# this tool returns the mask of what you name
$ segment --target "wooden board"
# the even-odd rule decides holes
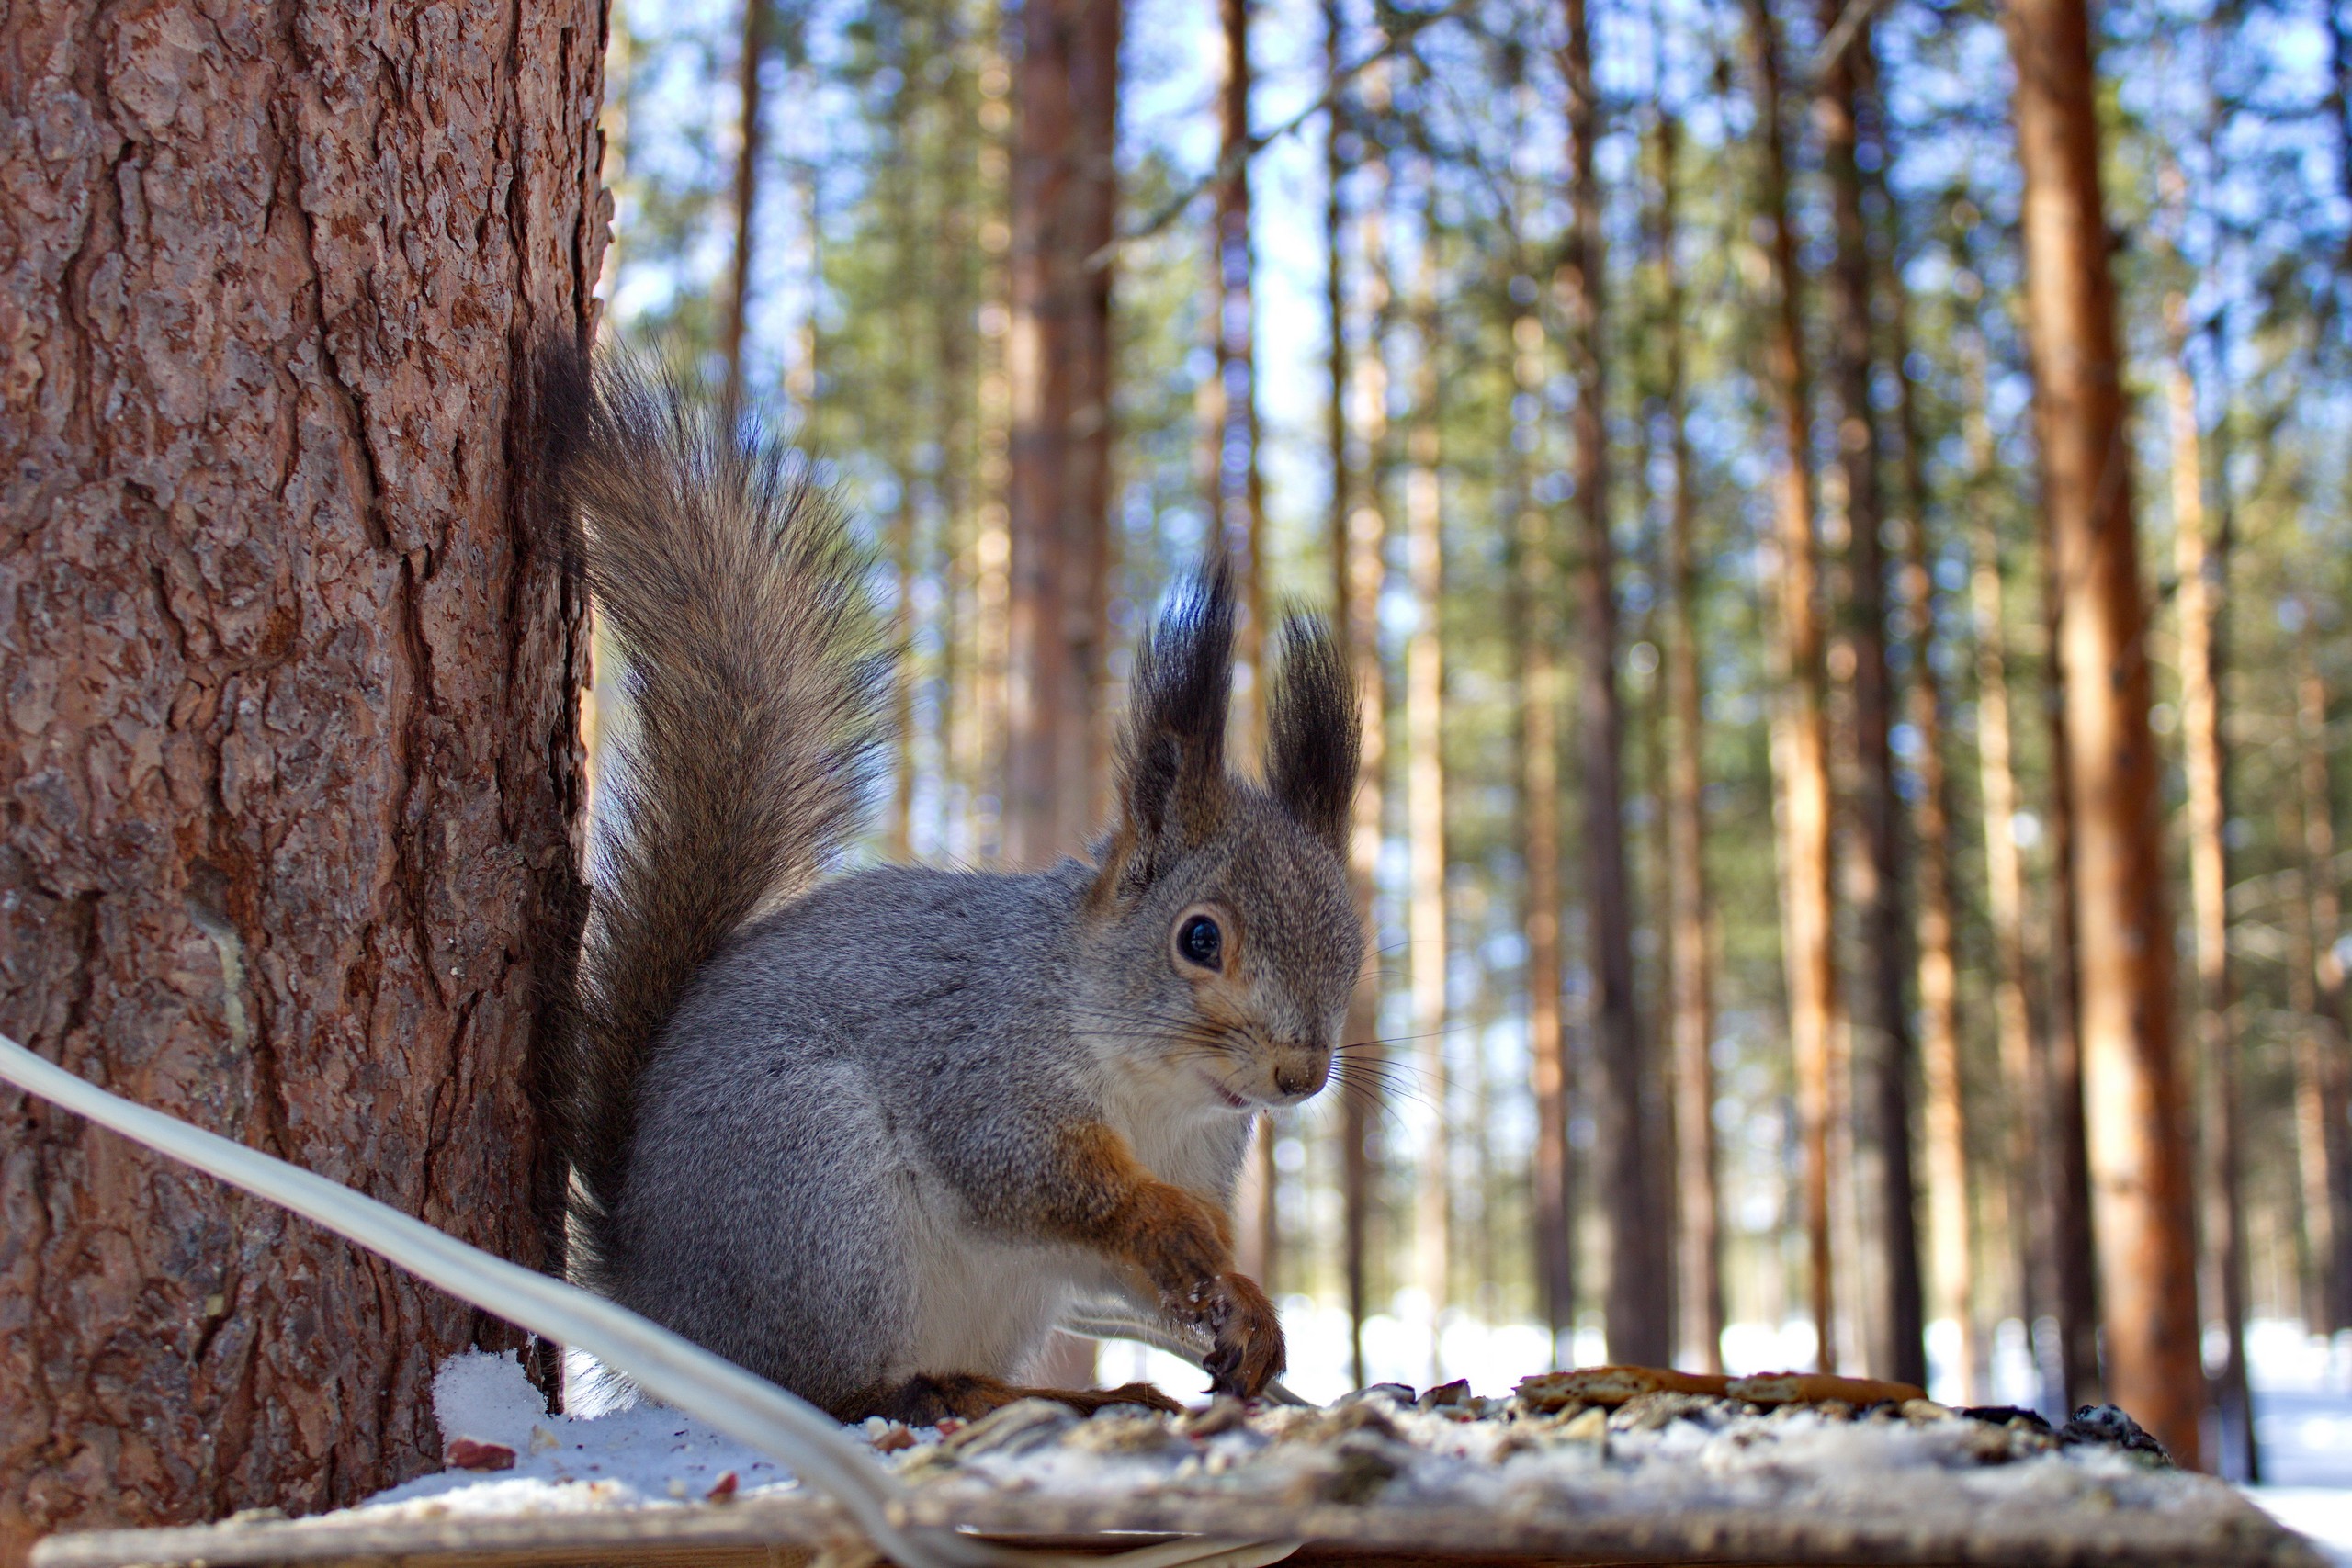
[[[2018,1568],[2325,1568],[2317,1552],[2216,1482],[2181,1478],[2210,1492],[2191,1520],[2137,1515],[1956,1518],[1916,1498],[1877,1521],[1729,1511],[1655,1518],[1577,1517],[1571,1509],[1508,1517],[1482,1509],[1319,1504],[1294,1507],[1262,1502],[1140,1497],[1119,1500],[1006,1495],[974,1499],[947,1487],[916,1494],[907,1522],[956,1526],[1070,1551],[1088,1534],[1098,1548],[1145,1544],[1175,1532],[1255,1539],[1309,1538],[1294,1564],[1393,1568],[1631,1563],[2015,1565]],[[553,1568],[560,1564],[640,1563],[651,1568],[806,1568],[827,1545],[855,1547],[841,1512],[820,1501],[783,1495],[717,1504],[497,1517],[458,1515],[420,1518],[414,1510],[349,1511],[306,1520],[236,1519],[211,1526],[58,1535],[35,1547],[31,1568],[134,1568],[135,1564],[249,1568],[268,1564],[334,1564],[348,1568]],[[1105,1541],[1096,1531],[1129,1532]]]

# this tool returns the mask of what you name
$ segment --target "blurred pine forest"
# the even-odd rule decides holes
[[[1291,601],[1331,616],[1350,643],[1373,731],[1356,856],[1377,936],[1349,1089],[1272,1122],[1238,1201],[1246,1259],[1287,1303],[1301,1389],[1532,1371],[1559,1356],[1747,1367],[1795,1362],[1926,1381],[1949,1399],[2063,1406],[2109,1392],[2211,1468],[2248,1473],[2245,1324],[2352,1331],[2352,1098],[2338,847],[2352,666],[2352,15],[2324,0],[2108,0],[2089,16],[2093,71],[2070,90],[2064,0],[1458,0],[1433,9],[1350,0],[619,0],[609,56],[607,327],[673,340],[797,425],[856,514],[908,663],[875,853],[1034,863],[1082,842],[1136,632],[1174,575],[1221,547],[1241,562],[1257,628]],[[2057,62],[2045,95],[2019,94],[2018,57]]]

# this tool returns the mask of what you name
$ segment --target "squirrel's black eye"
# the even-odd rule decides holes
[[[1223,939],[1221,930],[1216,921],[1208,916],[1196,914],[1185,919],[1177,932],[1177,948],[1186,959],[1201,967],[1215,969],[1221,966]]]

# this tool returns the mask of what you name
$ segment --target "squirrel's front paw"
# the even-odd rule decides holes
[[[1206,1316],[1215,1347],[1203,1364],[1212,1378],[1211,1393],[1253,1398],[1283,1370],[1286,1357],[1283,1332],[1273,1304],[1254,1281],[1236,1272],[1218,1277]]]

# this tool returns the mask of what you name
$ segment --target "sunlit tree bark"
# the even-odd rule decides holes
[[[579,736],[590,642],[585,603],[543,489],[536,349],[589,339],[610,202],[598,175],[605,9],[595,4],[355,5],[296,12],[43,0],[10,6],[0,72],[0,305],[12,367],[0,429],[0,1031],[84,1078],[327,1177],[505,1258],[560,1269],[560,1173],[541,1136],[535,1092],[576,938],[586,779]],[[517,1347],[512,1329],[291,1214],[12,1089],[0,1094],[0,1562],[22,1563],[40,1535],[345,1506],[440,1465],[431,1384],[444,1357]]]
[[[2088,20],[2084,0],[2016,0],[2006,16],[2017,70],[2015,109],[2025,189],[2022,219],[2042,484],[2063,613],[2058,643],[2075,832],[2069,864],[2076,905],[2072,932],[2079,962],[2078,1011],[2109,1392],[2186,1464],[2199,1462],[2199,1367],[2188,1150],[2173,1023],[2173,934],[2166,909],[2156,764],[2148,722],[2149,676],[2109,240],[2098,178],[2098,130]]]

